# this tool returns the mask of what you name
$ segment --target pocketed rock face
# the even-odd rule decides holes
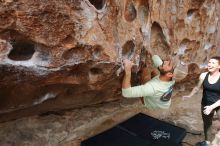
[[[171,0],[167,1],[157,0],[96,0],[55,0],[51,1],[17,0],[1,0],[0,5],[0,116],[0,121],[5,121],[24,116],[72,108],[76,108],[117,99],[121,97],[121,81],[122,77],[121,60],[124,58],[129,58],[139,65],[140,72],[136,74],[145,73],[141,71],[144,62],[148,63],[150,58],[148,54],[157,54],[163,57],[170,55],[175,59],[180,69],[189,66],[193,66],[199,69],[195,71],[191,69],[188,76],[182,80],[189,81],[199,73],[207,65],[207,61],[210,56],[219,55],[220,37],[219,25],[220,13],[220,0],[204,0],[198,1],[188,0],[184,1],[180,0]],[[138,83],[140,78],[137,78],[132,81]],[[152,72],[150,66],[148,72]]]

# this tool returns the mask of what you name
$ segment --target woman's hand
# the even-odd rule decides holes
[[[203,112],[205,115],[209,115],[212,111],[214,109],[210,106],[205,106]]]
[[[182,95],[182,100],[185,100],[191,98],[193,96],[187,95],[183,96]]]

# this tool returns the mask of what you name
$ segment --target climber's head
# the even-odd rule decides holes
[[[166,59],[168,60],[163,60],[162,66],[161,64],[158,68],[161,75],[172,74],[173,74],[174,70],[173,64],[171,59]]]

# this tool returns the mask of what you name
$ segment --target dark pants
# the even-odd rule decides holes
[[[205,137],[205,141],[206,140],[211,142],[213,139],[214,138],[212,134],[212,123],[214,114],[214,110],[215,112],[216,111],[219,121],[220,119],[220,107],[217,108],[213,110],[213,113],[212,111],[209,115],[205,115],[204,112],[203,114],[204,108],[203,104],[201,107],[201,111],[203,120],[203,125]]]

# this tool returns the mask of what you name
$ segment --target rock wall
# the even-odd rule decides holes
[[[0,121],[5,121],[24,116],[85,106],[113,100],[121,98],[121,80],[123,75],[121,65],[122,58],[128,58],[134,61],[139,67],[133,74],[139,76],[133,79],[134,84],[138,84],[141,76],[146,75],[142,70],[144,64],[150,62],[150,55],[157,54],[162,57],[171,56],[175,58],[178,68],[187,72],[188,76],[182,79],[179,83],[192,83],[190,80],[197,75],[201,70],[207,66],[207,61],[211,55],[220,55],[220,26],[219,22],[220,16],[220,0],[165,0],[79,0],[53,0],[49,1],[41,0],[0,0],[0,101]],[[150,73],[152,69],[151,65],[147,64]]]

